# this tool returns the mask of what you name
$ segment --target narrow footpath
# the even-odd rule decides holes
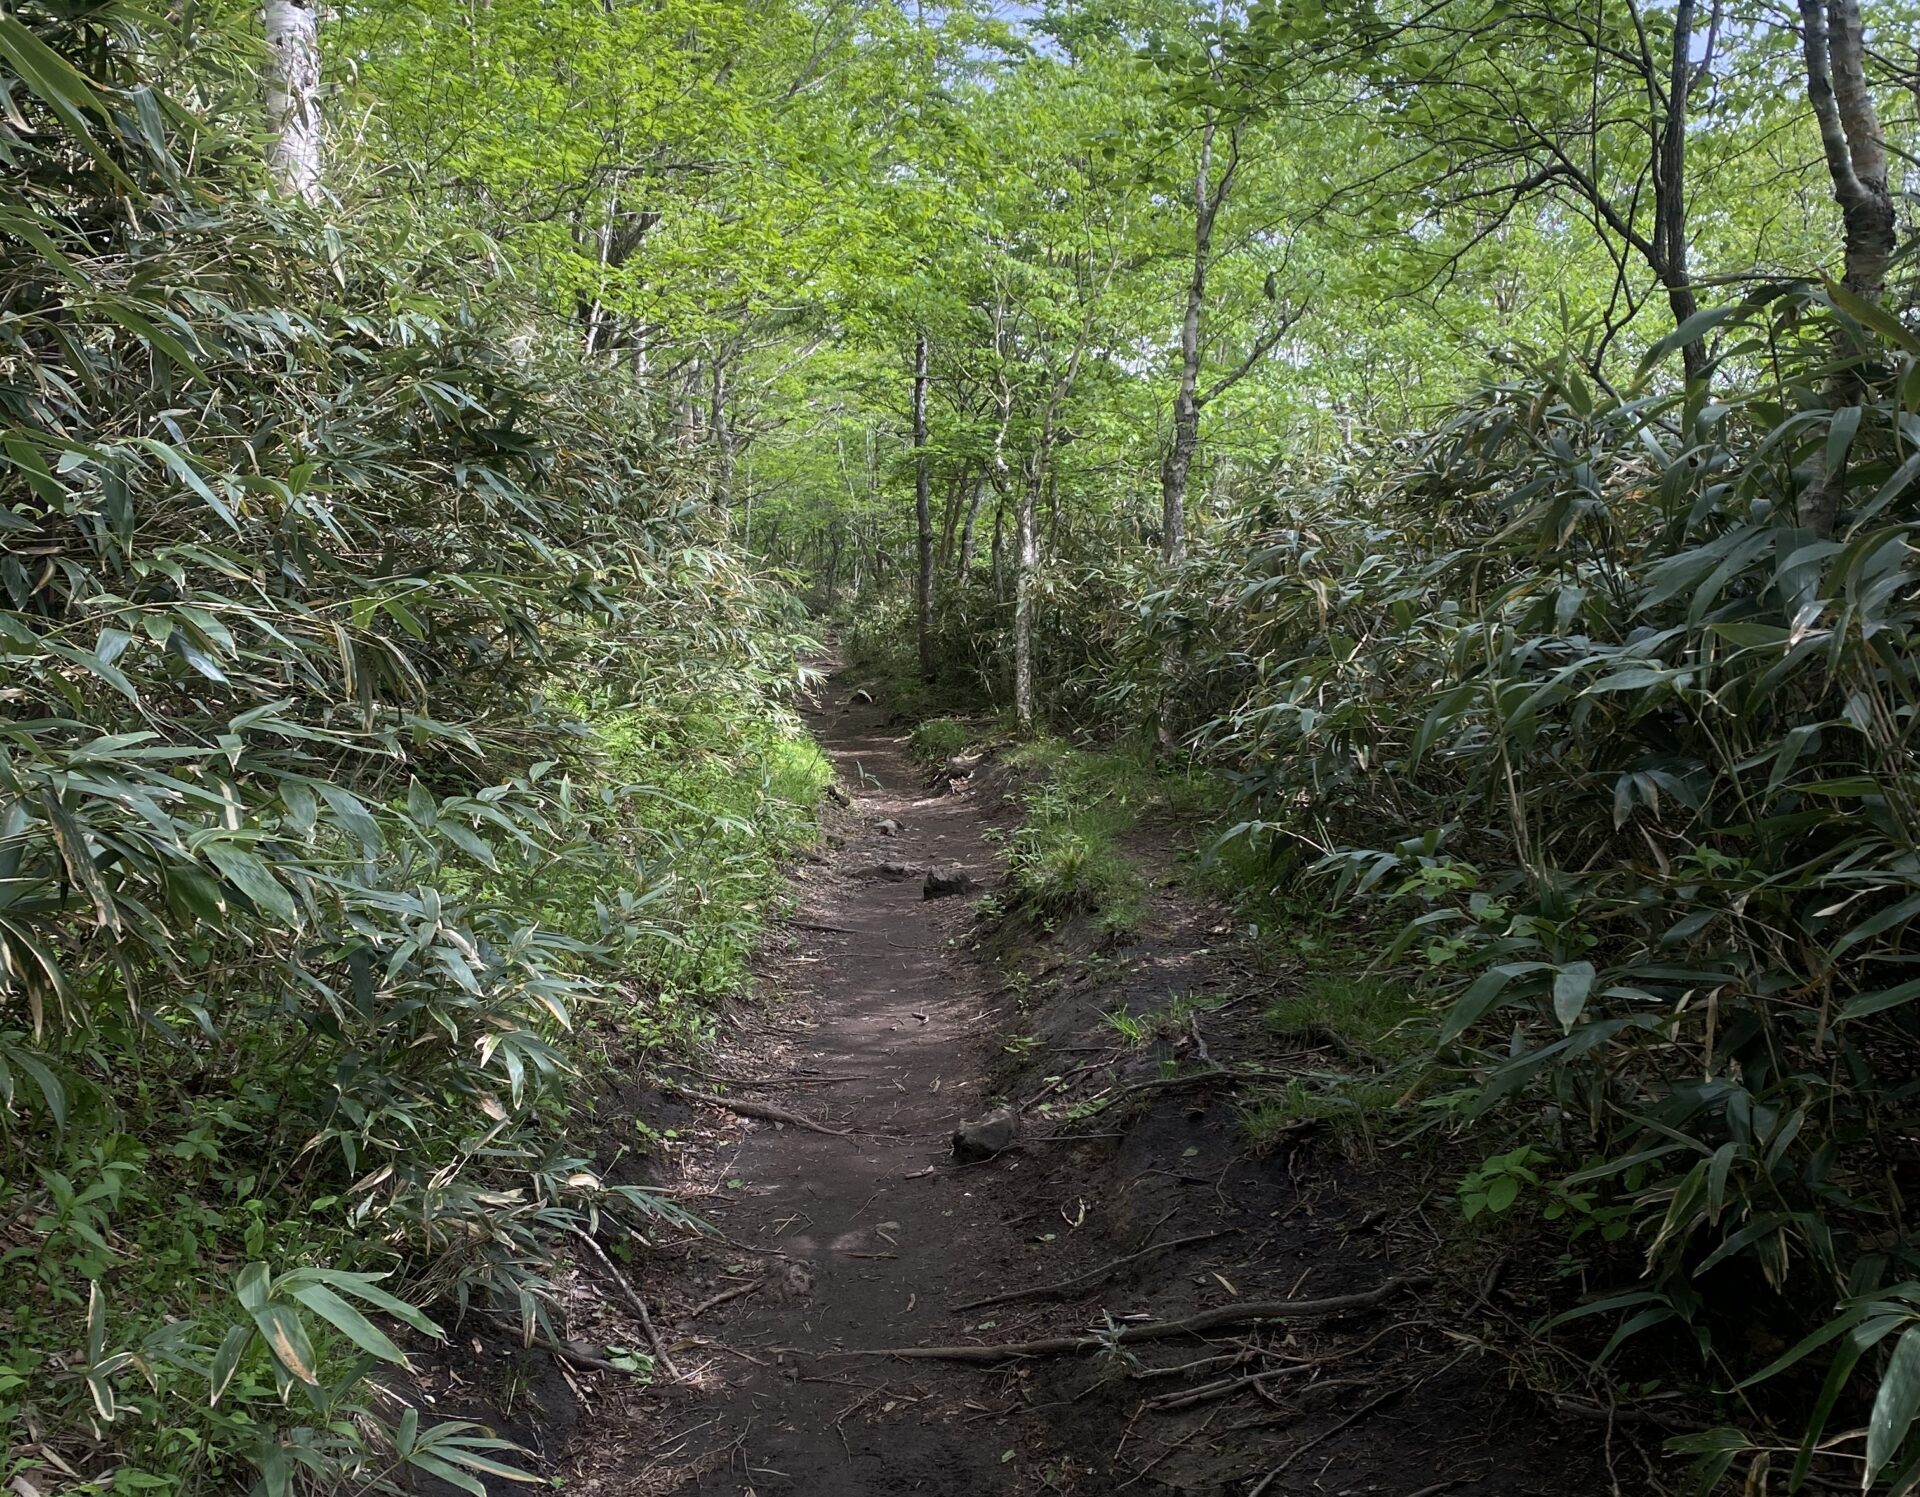
[[[684,1100],[667,1120],[684,1136],[668,1186],[722,1235],[692,1248],[679,1275],[647,1286],[682,1378],[629,1405],[618,1435],[603,1430],[569,1484],[624,1497],[703,1493],[735,1497],[990,1496],[1033,1493],[1386,1494],[1396,1497],[1652,1492],[1650,1465],[1603,1425],[1508,1391],[1504,1362],[1476,1348],[1489,1326],[1447,1326],[1423,1304],[1424,1270],[1438,1244],[1410,1213],[1403,1222],[1333,1147],[1302,1146],[1250,1159],[1231,1085],[1170,1079],[1257,1041],[1260,1006],[1232,1002],[1243,975],[1218,953],[1218,911],[1157,885],[1143,929],[1120,954],[1060,934],[1057,955],[1039,964],[990,935],[967,895],[925,898],[924,872],[960,868],[984,891],[1001,882],[991,832],[1007,815],[986,786],[931,787],[884,710],[842,677],[822,688],[809,718],[853,804],[829,809],[827,843],[796,875],[797,904],[764,952],[762,997],[735,1025],[700,1086],[761,1116]],[[1175,992],[1209,993],[1212,1005],[1171,1041],[1129,1052],[1098,1017],[1113,1005],[1148,1014]],[[1004,1100],[1023,1107],[1016,1146],[980,1162],[955,1158],[952,1130]],[[874,1352],[979,1346],[978,1362]],[[1299,1303],[1298,1314],[1251,1316],[1248,1306]],[[1014,1354],[1007,1343],[1055,1342]]]
[[[764,1289],[726,1308],[723,1339],[764,1359],[733,1377],[708,1445],[726,1457],[681,1490],[736,1493],[982,1493],[1013,1490],[1003,1452],[981,1429],[984,1408],[966,1376],[892,1382],[896,1368],[842,1351],[951,1339],[950,1305],[1018,1259],[1021,1228],[1008,1223],[989,1168],[954,1169],[949,1138],[956,1121],[984,1111],[993,1020],[980,972],[954,954],[973,922],[968,898],[925,899],[924,872],[956,867],[984,885],[995,865],[979,814],[968,798],[927,791],[881,711],[866,702],[846,706],[843,686],[824,693],[811,721],[855,804],[838,822],[829,861],[805,867],[786,940],[774,949],[781,1008],[766,1016],[785,1042],[769,1061],[789,1068],[779,1104],[850,1133],[845,1137],[755,1123],[740,1141],[707,1216],[738,1246],[765,1256]]]

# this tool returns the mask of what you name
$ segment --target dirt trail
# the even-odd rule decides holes
[[[1020,1229],[1002,1224],[995,1194],[975,1188],[985,1172],[951,1168],[948,1136],[957,1119],[981,1111],[988,1082],[982,1059],[993,1028],[978,973],[947,948],[970,924],[969,900],[924,900],[921,879],[870,872],[884,864],[960,866],[984,881],[993,864],[980,816],[968,799],[925,791],[879,711],[866,705],[817,711],[814,726],[857,804],[843,844],[802,884],[781,996],[799,1007],[786,1051],[794,1086],[778,1090],[779,1105],[855,1131],[847,1138],[757,1124],[739,1145],[708,1217],[740,1247],[778,1252],[765,1289],[725,1309],[724,1339],[769,1361],[739,1377],[716,1411],[725,1466],[686,1484],[686,1491],[780,1493],[982,1493],[1010,1489],[1000,1455],[946,1398],[906,1385],[881,1397],[892,1371],[868,1358],[805,1355],[947,1338],[954,1329],[946,1305],[974,1285],[992,1282],[1015,1251]],[[906,1407],[918,1428],[904,1444],[899,1426]],[[903,827],[894,837],[874,829],[889,818]]]
[[[958,1165],[948,1135],[994,1099],[1097,1085],[1110,1096],[1204,1050],[1232,1056],[1231,1002],[1191,1032],[1128,1057],[1097,1020],[1104,1007],[1149,1012],[1174,992],[1231,993],[1239,974],[1220,960],[1214,911],[1157,888],[1142,933],[1120,954],[1062,937],[1036,1004],[1015,1022],[1006,974],[979,952],[971,898],[924,900],[919,877],[892,878],[880,865],[961,865],[986,887],[998,882],[985,794],[930,791],[880,707],[851,701],[851,681],[824,690],[810,720],[856,804],[835,816],[827,854],[799,872],[799,905],[767,951],[768,999],[714,1069],[764,1084],[728,1090],[851,1131],[845,1138],[696,1107],[711,1136],[682,1157],[695,1208],[727,1238],[695,1249],[678,1281],[648,1286],[688,1381],[647,1401],[623,1435],[577,1473],[594,1492],[824,1497],[1070,1493],[1385,1493],[1400,1496],[1604,1492],[1598,1427],[1550,1418],[1539,1401],[1507,1395],[1498,1363],[1446,1334],[1416,1296],[1288,1325],[1236,1326],[1083,1356],[1026,1359],[990,1369],[846,1354],[878,1347],[1007,1341],[1171,1318],[1256,1301],[1363,1293],[1425,1266],[1429,1237],[1403,1234],[1336,1151],[1297,1150],[1252,1162],[1224,1087],[1145,1088],[1133,1104],[1078,1121],[1027,1113],[1021,1146],[983,1164]],[[1080,1284],[957,1314],[966,1301],[1071,1281]],[[756,1280],[762,1287],[688,1317],[699,1302]],[[1613,1491],[1651,1490],[1618,1476]]]

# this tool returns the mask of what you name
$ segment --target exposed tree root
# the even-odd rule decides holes
[[[662,1080],[663,1088],[688,1100],[703,1103],[747,1117],[786,1124],[821,1134],[848,1138],[853,1130],[833,1128],[807,1117],[773,1105],[745,1099],[733,1099],[691,1089],[670,1080]]]
[[[1135,1261],[1183,1246],[1212,1240],[1237,1232],[1238,1227],[1190,1235],[1151,1245],[1135,1253],[1114,1259],[1096,1268],[1066,1280],[1009,1291],[951,1306],[954,1313],[1032,1298],[1042,1298],[1070,1292],[1079,1287],[1099,1282],[1117,1269]]]
[[[1024,1357],[1076,1355],[1118,1344],[1137,1344],[1254,1322],[1318,1317],[1375,1306],[1403,1292],[1421,1288],[1433,1282],[1430,1275],[1395,1276],[1371,1291],[1314,1300],[1253,1302],[1219,1307],[1177,1320],[1128,1326],[1113,1334],[1047,1338],[1029,1341],[991,1344],[887,1348],[832,1352],[825,1355],[880,1356],[916,1360],[941,1360],[989,1366]]]
[[[720,1291],[697,1304],[679,1319],[683,1324],[691,1321],[707,1311],[729,1301],[756,1293],[764,1287],[764,1279],[755,1279],[748,1282]]]
[[[658,1365],[671,1378],[677,1381],[681,1377],[654,1325],[647,1305],[597,1242],[587,1233],[574,1228],[569,1230],[589,1252],[640,1320]]]

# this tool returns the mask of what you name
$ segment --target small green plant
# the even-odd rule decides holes
[[[1316,1124],[1328,1124],[1348,1153],[1371,1158],[1380,1129],[1392,1118],[1402,1093],[1392,1082],[1377,1077],[1326,1074],[1293,1078],[1278,1089],[1261,1092],[1241,1104],[1239,1111],[1242,1132],[1255,1154],[1269,1152]]]
[[[963,751],[972,740],[972,729],[966,721],[950,717],[930,718],[915,725],[910,738],[910,754],[917,762],[927,765],[940,765]]]
[[[1542,1182],[1535,1166],[1545,1163],[1548,1156],[1535,1146],[1523,1144],[1507,1152],[1488,1156],[1479,1167],[1462,1178],[1456,1188],[1463,1217],[1470,1222],[1483,1215],[1502,1216],[1513,1209],[1525,1190],[1540,1191]]]
[[[1138,873],[1110,842],[1061,821],[1032,821],[1014,833],[1008,853],[1009,885],[1021,906],[1044,920],[1056,920],[1069,914],[1098,912],[1130,895],[1138,884]]]
[[[1334,1043],[1349,1054],[1362,1051],[1390,1061],[1420,1052],[1421,1043],[1433,1026],[1425,1022],[1428,1011],[1411,995],[1408,982],[1342,970],[1338,963],[1326,963],[1320,972],[1308,978],[1299,990],[1268,1006],[1263,1019],[1270,1032],[1283,1039]]]

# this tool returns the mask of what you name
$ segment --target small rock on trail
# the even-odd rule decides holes
[[[956,866],[928,870],[923,887],[923,899],[928,900],[971,893],[976,886],[972,876],[963,869]]]
[[[890,861],[870,865],[860,871],[860,876],[869,880],[885,882],[904,882],[920,876],[923,870],[908,864]]]
[[[1016,1114],[1010,1108],[1002,1106],[991,1110],[979,1118],[962,1123],[952,1134],[953,1154],[963,1162],[973,1162],[993,1157],[1011,1147],[1017,1139],[1018,1127]]]

